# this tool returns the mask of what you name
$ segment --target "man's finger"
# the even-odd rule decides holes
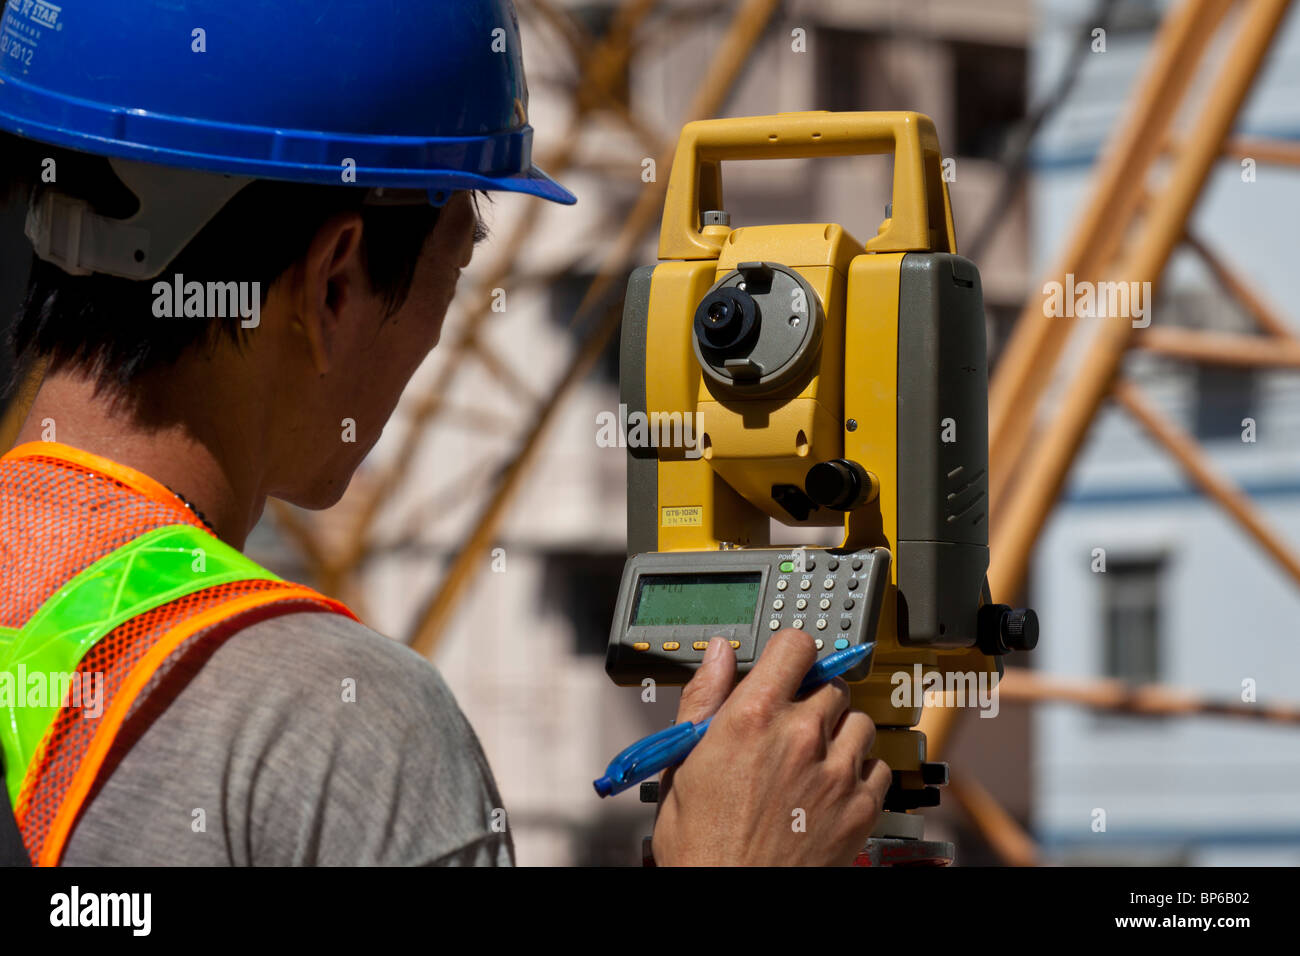
[[[827,741],[831,740],[850,706],[850,692],[847,684],[842,679],[836,678],[806,695],[803,699],[808,705],[817,709],[822,718],[824,736]]]
[[[760,658],[736,691],[737,700],[760,696],[767,704],[787,703],[793,700],[803,680],[818,658],[813,637],[801,630],[788,628],[776,632],[770,637]]]
[[[723,637],[713,637],[709,643],[703,663],[683,689],[676,718],[678,724],[684,721],[699,722],[713,715],[731,692],[735,683],[736,665],[734,652]]]
[[[729,644],[723,637],[713,637],[700,667],[683,689],[675,722],[689,721],[695,723],[711,717],[727,698],[735,684],[736,666],[735,655]],[[656,818],[661,810],[671,788],[676,767],[669,767],[661,775],[660,795]]]
[[[886,795],[892,784],[893,776],[891,768],[880,758],[869,758],[864,765],[860,773],[862,784],[854,798],[865,803],[864,816],[873,817],[883,810]]]
[[[828,748],[828,758],[834,762],[861,771],[876,737],[876,728],[869,716],[859,711],[854,711],[847,714],[838,728]]]

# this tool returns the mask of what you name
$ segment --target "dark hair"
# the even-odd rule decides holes
[[[438,219],[439,208],[428,205],[362,206],[367,189],[257,180],[237,193],[168,266],[165,274],[183,273],[187,281],[259,281],[264,302],[271,284],[299,260],[322,225],[337,213],[358,211],[363,219],[361,252],[372,290],[384,300],[388,316],[399,309],[409,294],[419,256]],[[20,370],[48,357],[52,368],[81,368],[104,384],[128,385],[140,375],[173,362],[193,347],[211,348],[222,334],[241,344],[240,318],[198,320],[159,319],[153,314],[153,279],[139,281],[99,274],[76,277],[34,256],[25,298],[9,336]],[[46,156],[56,160],[59,190],[89,202],[98,214],[121,218],[132,216],[139,203],[102,157],[52,147],[6,135],[0,141],[0,153],[9,153],[7,177],[11,189],[32,188]]]

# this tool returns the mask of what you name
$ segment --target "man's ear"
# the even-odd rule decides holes
[[[333,216],[317,230],[301,263],[301,281],[297,290],[297,310],[307,341],[313,365],[321,376],[330,370],[338,345],[340,328],[347,310],[354,307],[368,291],[361,248],[363,221],[359,213],[349,212]]]

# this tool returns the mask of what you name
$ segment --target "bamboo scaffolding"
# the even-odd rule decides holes
[[[1162,684],[1134,685],[1111,679],[1089,679],[1044,675],[1025,668],[1007,668],[997,690],[1001,703],[1064,703],[1082,706],[1093,710],[1148,717],[1221,717],[1280,724],[1300,724],[1300,704],[1270,704],[1210,698],[1194,692],[1170,688]]]
[[[1095,280],[1118,251],[1142,203],[1147,172],[1157,158],[1181,100],[1187,92],[1205,51],[1232,0],[1185,0],[1167,13],[1154,42],[1148,65],[1137,88],[1134,107],[1102,155],[1089,200],[1081,207],[1081,217],[1063,252],[1044,275],[1037,289],[1049,281],[1061,281],[1068,274]],[[1039,403],[1055,370],[1075,320],[1045,315],[1043,295],[1032,291],[1011,334],[989,389],[990,475],[990,522],[993,527],[998,518],[1036,421]]]

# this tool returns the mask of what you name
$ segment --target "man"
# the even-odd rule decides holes
[[[387,421],[406,383],[438,340],[445,312],[478,238],[477,193],[509,190],[572,203],[572,195],[532,166],[517,26],[509,0],[433,4],[408,0],[380,20],[369,5],[321,0],[215,0],[111,5],[65,0],[61,8],[11,2],[4,15],[0,113],[7,177],[32,189],[27,231],[38,254],[13,338],[23,368],[49,364],[14,450],[0,460],[0,656],[6,670],[78,676],[79,700],[8,702],[0,724],[7,788],[27,855],[40,864],[510,864],[514,852],[495,785],[477,740],[436,670],[412,652],[365,627],[338,601],[280,580],[238,553],[271,495],[310,509],[334,505]],[[683,696],[679,720],[718,715],[702,745],[667,779],[653,845],[659,863],[849,863],[874,824],[891,774],[867,756],[875,730],[837,681],[796,702],[793,695],[815,656],[811,637],[794,631],[778,634],[754,672],[735,690],[735,658],[720,638]],[[805,811],[806,832],[791,828],[792,809]]]

